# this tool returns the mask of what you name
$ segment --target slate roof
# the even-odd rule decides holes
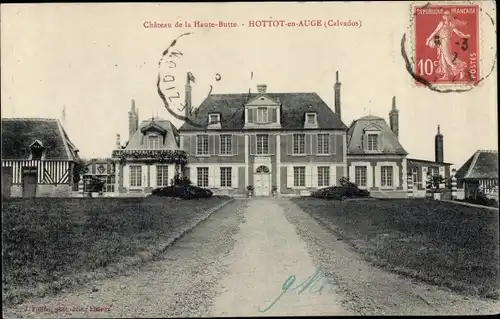
[[[29,159],[31,154],[30,145],[36,140],[40,141],[46,149],[45,159],[50,160],[63,160],[78,161],[79,159],[76,146],[70,140],[59,120],[55,119],[33,118],[2,118],[2,137],[1,154],[2,160],[18,160]]]
[[[205,130],[208,124],[208,117],[209,113],[221,113],[221,130],[239,130],[243,129],[245,123],[244,114],[244,105],[254,99],[261,95],[266,96],[282,104],[280,121],[282,130],[303,130],[304,126],[305,112],[317,112],[318,129],[324,129],[347,130],[347,127],[341,120],[319,96],[315,93],[240,93],[238,94],[214,94],[207,97],[193,112],[190,118],[194,123],[202,124],[201,127],[194,126],[188,123],[184,123],[178,131],[198,131]]]
[[[381,130],[382,145],[383,147],[382,154],[403,155],[407,155],[408,154],[399,142],[396,136],[383,118],[371,115],[368,115],[360,118],[354,121],[349,128],[347,134],[349,137],[349,141],[347,149],[347,155],[353,155],[374,154],[363,151],[362,140],[363,130],[368,127],[374,125]]]
[[[140,129],[150,125],[153,120],[154,123],[162,128],[166,131],[166,140],[162,147],[162,148],[167,149],[177,149],[179,148],[177,144],[176,137],[178,134],[177,130],[173,124],[170,121],[159,118],[155,118],[154,120],[150,119],[142,121],[137,131],[135,132],[127,143],[125,149],[132,150],[146,149],[147,145],[142,143],[143,134]]]
[[[498,179],[498,151],[490,150],[477,150],[456,173],[456,177],[460,180],[467,179]]]

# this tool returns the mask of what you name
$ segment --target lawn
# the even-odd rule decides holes
[[[292,200],[313,217],[332,228],[360,254],[375,265],[434,284],[445,286],[454,290],[493,299],[499,299],[499,211],[465,206],[452,203],[429,200],[383,200],[361,201],[338,201],[309,198],[297,198]]]
[[[94,199],[64,198],[10,199],[2,203],[2,222],[3,242],[2,246],[3,266],[2,276],[4,301],[8,301],[13,298],[23,298],[15,294],[17,288],[28,288],[43,284],[54,282],[61,277],[84,272],[91,272],[119,261],[124,257],[143,252],[172,237],[174,233],[194,222],[198,218],[208,209],[228,200],[214,197],[209,199],[189,200],[181,200],[170,198],[98,198]]]

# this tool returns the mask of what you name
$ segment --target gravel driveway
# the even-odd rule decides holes
[[[4,311],[3,318],[124,317],[171,317],[317,315],[389,315],[476,314],[497,313],[500,309],[498,303],[464,297],[372,267],[355,254],[326,226],[319,223],[287,199],[267,199],[234,200],[180,239],[157,260],[139,268],[130,270],[127,274],[93,283],[75,291],[35,300]]]
[[[215,301],[211,316],[251,316],[348,315],[349,313],[342,308],[339,296],[335,290],[335,286],[328,283],[322,278],[321,273],[316,271],[316,266],[308,253],[304,242],[296,232],[294,226],[287,221],[282,207],[274,199],[257,199],[249,202],[245,216],[245,223],[240,226],[240,231],[235,237],[237,242],[231,254],[226,258],[225,263],[228,267],[228,272],[220,284],[219,289],[222,292]],[[316,272],[316,281],[307,279],[315,276]]]

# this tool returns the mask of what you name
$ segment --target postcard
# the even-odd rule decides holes
[[[475,315],[500,313],[499,247],[496,4],[492,1],[341,1],[335,2],[246,2],[1,4],[1,49],[3,318],[234,317],[288,316]]]

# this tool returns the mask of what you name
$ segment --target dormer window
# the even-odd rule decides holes
[[[45,148],[42,143],[38,140],[36,140],[30,145],[31,153],[32,157],[30,158],[33,160],[41,160]]]
[[[367,149],[370,151],[374,151],[378,150],[378,134],[368,134],[367,137]]]
[[[268,121],[268,109],[265,107],[260,107],[258,108],[257,109],[257,123],[267,123]]]
[[[315,113],[306,113],[306,124],[313,125],[317,124],[317,114]]]
[[[155,135],[150,135],[148,141],[149,139],[148,143],[149,145],[148,144],[149,149],[159,149],[159,136]]]
[[[220,122],[220,114],[216,113],[212,113],[214,114],[209,114],[209,124],[216,124]]]

